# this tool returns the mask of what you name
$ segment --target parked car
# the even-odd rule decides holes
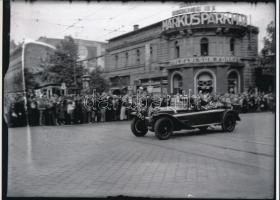
[[[148,131],[155,132],[156,137],[161,140],[169,139],[172,135],[173,131],[177,131],[186,129],[193,129],[197,128],[204,132],[210,126],[216,125],[220,125],[225,132],[232,132],[235,128],[236,122],[241,120],[238,113],[234,110],[229,109],[225,108],[220,108],[208,110],[194,111],[186,109],[177,109],[170,107],[161,107],[155,109],[148,117],[145,110],[137,109],[137,111],[132,113],[134,117],[131,124],[131,129],[134,135],[138,137],[144,137]]]

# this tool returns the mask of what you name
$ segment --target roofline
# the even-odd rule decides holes
[[[82,40],[83,41],[94,42],[104,44],[106,45],[107,43],[105,40],[104,42],[102,41],[90,40],[78,38],[71,37],[75,40],[73,41],[78,40]],[[39,38],[37,39],[44,39],[44,38],[52,40],[62,40],[65,38],[54,38],[42,36]]]
[[[165,20],[170,19],[178,16],[172,16],[160,21],[144,27],[142,28],[136,29],[138,30],[131,31],[127,33],[114,37],[106,41],[110,42],[114,40],[119,39],[123,37],[124,37],[138,33],[153,26],[159,25],[161,23]],[[256,28],[258,31],[258,27],[251,24],[247,24],[247,28],[248,27]],[[242,15],[247,16],[244,14],[237,13],[231,12],[223,12],[226,13],[230,13]]]
[[[33,44],[37,44],[48,47],[54,49],[56,49],[56,47],[47,43],[33,40],[29,40],[29,39],[23,42],[25,43],[22,45]]]
[[[160,25],[162,22],[163,21],[159,21],[159,22],[154,23],[150,25],[146,26],[142,28],[136,29],[138,30],[131,31],[127,33],[114,37],[108,40],[108,42],[110,42],[114,40],[119,39],[123,37],[125,37],[131,35],[136,34],[144,30],[151,28],[151,27]]]
[[[21,45],[17,47],[12,51],[11,50],[10,55],[12,55],[16,53],[18,51],[22,50],[25,45],[30,44],[36,44],[48,47],[55,50],[57,48],[52,45],[46,43],[33,40],[29,39],[28,39],[24,41]]]

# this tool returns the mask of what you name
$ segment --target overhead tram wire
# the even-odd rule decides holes
[[[142,18],[139,20],[137,20],[137,22],[138,24],[141,20],[142,21],[150,17],[158,15],[158,14],[163,12],[163,10],[160,11],[155,14],[150,15]],[[115,32],[121,29],[122,28],[118,28],[118,29],[113,30],[115,31],[109,32],[108,34],[104,34],[107,35],[111,33]],[[134,23],[132,23],[132,21],[128,24],[133,25],[136,23],[136,22]],[[171,7],[173,8],[172,9],[178,6],[175,5]],[[130,31],[126,31],[124,32],[128,32]]]
[[[137,22],[140,22],[144,20],[153,16],[155,16],[163,12],[163,10],[162,10],[158,12],[153,14],[140,19],[141,20],[137,20]],[[172,6],[171,9],[175,8],[177,6]],[[130,24],[136,24],[131,22],[130,22]]]
[[[100,10],[95,11],[90,14],[86,16],[81,19],[79,17],[78,21],[77,21],[72,24],[67,26],[66,29],[61,31],[60,33],[63,33],[65,36],[66,31],[71,28],[75,27],[75,25],[79,23],[89,17],[93,15],[94,14],[98,13],[99,12],[105,8],[106,8],[106,5],[104,5],[104,6],[99,9]]]
[[[71,26],[70,24],[66,29],[66,30],[70,28],[75,26],[76,24],[89,17],[92,16],[92,15],[97,13],[101,11],[99,10],[103,10],[106,6],[104,6],[97,11],[98,12],[93,12],[90,14],[82,18],[78,18],[78,21],[74,22]]]
[[[114,20],[118,17],[124,14],[128,14],[127,13],[132,11],[133,10],[137,8],[137,6],[131,6],[133,7],[129,8],[129,11],[125,13],[123,11],[113,17],[109,17],[109,20]],[[125,27],[123,24],[122,26],[116,29],[114,29],[111,31],[105,34],[100,35],[96,36],[99,37],[110,34],[119,30],[124,27]]]
[[[91,13],[90,15],[86,16],[81,20],[78,21],[66,28],[67,31],[71,26],[71,28],[74,27],[73,25],[78,23],[92,15]],[[113,17],[106,18],[109,20],[113,20],[118,17],[124,14],[125,13],[121,12],[119,13]],[[110,33],[104,34],[107,35],[118,30],[122,28],[123,27],[119,27],[121,28],[115,29],[114,30],[109,32]],[[132,11],[134,9],[138,7],[136,6],[132,6],[131,9],[130,7],[128,12]],[[105,8],[107,6],[103,6],[99,11]],[[103,33],[102,35],[104,35]]]

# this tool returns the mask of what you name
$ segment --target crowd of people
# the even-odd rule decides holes
[[[231,108],[244,113],[248,112],[271,111],[275,111],[275,98],[272,93],[245,93],[239,94],[229,94],[215,95],[199,93],[190,97],[181,95],[166,95],[163,97],[157,97],[145,94],[141,96],[137,95],[114,95],[103,93],[99,95],[92,96],[88,95],[79,95],[53,96],[49,98],[44,95],[37,97],[33,95],[28,96],[26,102],[23,97],[19,97],[10,107],[6,116],[9,126],[24,126],[28,124],[31,126],[46,125],[51,125],[78,124],[125,120],[131,119],[130,113],[139,106],[149,109],[150,108],[170,106],[185,107],[195,110],[204,110],[222,107]]]

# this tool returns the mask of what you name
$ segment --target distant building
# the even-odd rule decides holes
[[[126,88],[135,92],[137,87],[144,87],[153,86],[153,93],[168,94],[196,93],[200,92],[221,93],[231,92],[238,93],[245,91],[252,87],[255,87],[255,67],[257,66],[258,40],[258,28],[249,24],[247,15],[227,12],[215,12],[215,6],[207,5],[199,6],[184,7],[174,12],[172,17],[154,24],[141,28],[136,25],[133,31],[116,37],[109,40],[105,62],[105,68],[106,76],[111,84],[111,91],[117,93]]]
[[[13,104],[17,101],[18,97],[23,97],[25,93],[23,92],[28,92],[28,89],[25,84],[24,77],[26,81],[26,75],[23,70],[27,69],[33,76],[37,80],[35,80],[39,85],[41,95],[44,92],[48,97],[56,93],[65,93],[66,91],[60,88],[60,85],[56,83],[49,83],[41,80],[40,75],[41,72],[44,72],[44,66],[41,64],[46,60],[47,60],[50,54],[54,53],[55,47],[51,45],[45,43],[34,41],[25,41],[24,43],[19,45],[14,49],[10,53],[9,66],[7,71],[4,76],[4,110],[5,116],[7,116],[12,104]]]
[[[9,67],[5,75],[4,80],[4,90],[5,94],[11,93],[24,92],[23,83],[23,79],[22,69],[28,69],[30,73],[34,74],[36,78],[38,78],[37,82],[41,85],[48,84],[39,79],[39,77],[35,75],[43,71],[44,71],[44,66],[41,64],[48,59],[49,55],[55,51],[55,47],[51,45],[42,42],[32,41],[26,41],[21,45],[16,48],[10,53],[10,58]]]
[[[106,46],[107,44],[103,42],[94,41],[79,39],[75,39],[74,37],[74,41],[77,43],[78,47],[78,52],[80,60],[86,60],[84,61],[83,62],[84,66],[90,71],[94,69],[94,68],[98,66],[104,69],[104,57]],[[41,37],[37,40],[43,42],[56,46],[59,44],[62,39],[53,38]]]

